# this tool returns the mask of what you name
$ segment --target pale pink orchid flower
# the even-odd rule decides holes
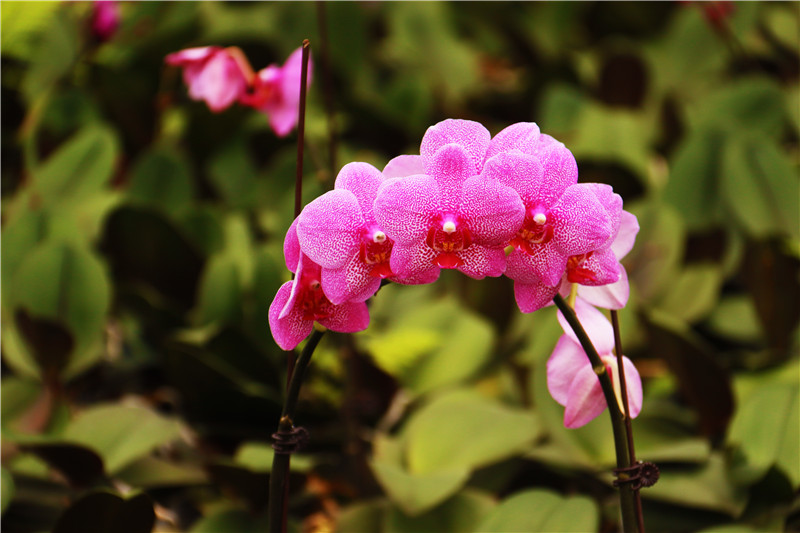
[[[193,100],[204,101],[213,112],[221,112],[240,99],[245,92],[248,85],[245,73],[237,58],[227,49],[215,46],[206,46],[187,49],[167,55],[165,60],[168,65],[183,67],[183,78],[189,89],[189,95]]]
[[[359,302],[367,300],[379,289],[382,279],[408,284],[430,283],[436,280],[436,272],[429,272],[428,278],[408,279],[395,276],[390,267],[390,259],[394,242],[382,229],[375,219],[373,206],[379,186],[384,182],[384,176],[378,169],[367,163],[353,162],[344,166],[337,176],[333,190],[322,195],[307,205],[298,217],[297,232],[301,248],[308,257],[322,267],[321,281],[324,293],[333,304],[339,304],[349,301]]]
[[[368,327],[370,319],[367,307],[364,302],[348,302],[335,306],[325,295],[321,286],[321,267],[302,253],[297,236],[297,220],[295,220],[288,231],[284,244],[284,251],[287,268],[296,274],[294,280],[284,283],[279,289],[269,309],[268,319],[271,331],[276,342],[283,350],[292,350],[312,332],[315,322],[333,331],[347,333],[362,331]]]
[[[376,220],[394,243],[390,264],[392,271],[400,277],[436,278],[442,268],[456,269],[475,279],[500,276],[505,271],[506,261],[504,247],[524,219],[524,207],[518,194],[511,188],[481,173],[490,140],[489,131],[478,122],[449,119],[430,127],[421,141],[420,156],[407,156],[393,160],[387,167],[390,176],[403,175],[408,169],[424,173],[390,178],[380,186],[374,207]]]
[[[547,383],[550,394],[559,404],[565,406],[564,425],[568,428],[578,428],[588,423],[606,410],[607,404],[598,377],[572,329],[559,311],[558,319],[565,333],[559,340],[547,364]],[[575,306],[575,312],[601,358],[611,379],[617,400],[622,411],[622,397],[617,359],[614,353],[614,338],[612,326],[602,313],[587,303],[577,299]],[[641,378],[635,366],[626,356],[622,357],[626,386],[630,418],[635,418],[641,412],[643,397]]]
[[[297,124],[299,116],[300,96],[302,69],[302,46],[289,56],[283,66],[270,65],[256,73],[249,90],[241,95],[240,103],[254,108],[266,114],[272,129],[280,137],[286,136]],[[311,84],[313,69],[313,62],[309,56],[307,79],[307,88]]]
[[[119,3],[114,0],[94,0],[93,5],[91,19],[91,26],[93,35],[100,41],[104,42],[110,39],[118,29],[121,20]]]

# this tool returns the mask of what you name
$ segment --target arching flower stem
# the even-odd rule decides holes
[[[573,330],[589,359],[601,385],[610,415],[615,447],[617,469],[627,469],[632,465],[630,453],[628,432],[625,421],[626,416],[620,409],[611,379],[605,365],[593,345],[588,335],[582,326],[573,309],[560,295],[556,294],[553,300]],[[620,503],[623,533],[643,533],[637,516],[636,495],[629,483],[621,483],[619,487]],[[622,386],[621,396],[626,404],[627,390]],[[627,474],[623,472],[619,474],[621,481],[626,481]]]
[[[290,470],[291,453],[279,453],[275,450],[270,477],[269,505],[268,509],[269,519],[269,533],[284,533],[286,529],[286,523],[288,504],[288,482]],[[294,417],[303,378],[314,351],[322,338],[326,330],[315,328],[309,338],[300,356],[297,360],[290,377],[279,424],[277,434],[286,434],[294,429]]]

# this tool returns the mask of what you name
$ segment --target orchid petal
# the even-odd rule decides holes
[[[611,324],[602,312],[593,307],[581,299],[576,299],[574,310],[580,323],[587,334],[595,349],[600,356],[613,353],[615,345],[613,331]],[[566,320],[560,310],[557,315],[559,323],[566,334],[575,342],[580,344],[579,340],[572,328]]]
[[[506,256],[503,248],[491,248],[475,244],[458,253],[463,262],[463,264],[457,268],[466,275],[474,279],[482,279],[487,276],[492,277],[498,277],[502,275],[506,267]]]
[[[639,231],[639,224],[636,216],[628,212],[623,210],[620,216],[620,223],[619,230],[615,239],[611,246],[612,250],[618,259],[621,259],[627,255],[633,247],[635,243],[635,239]]]
[[[429,127],[424,136],[421,143],[420,151],[427,174],[435,174],[431,165],[437,152],[444,146],[451,144],[458,144],[466,153],[470,162],[468,176],[479,174],[482,167],[491,138],[489,131],[481,124],[474,121],[455,119],[447,119],[433,126]]]
[[[417,175],[404,178],[396,178],[385,181],[380,187],[374,205],[374,214],[378,223],[385,233],[395,241],[395,245],[410,245],[425,239],[432,220],[438,211],[440,206],[438,198],[439,187],[432,177],[424,175]]]
[[[487,160],[482,173],[486,178],[493,179],[516,190],[525,206],[534,206],[539,202],[544,170],[538,159],[533,156],[521,153],[517,149],[509,152],[503,152]]]
[[[330,316],[319,320],[320,324],[333,331],[345,333],[351,333],[365,330],[369,326],[370,318],[368,309],[366,303],[362,302],[348,302],[333,307]]]
[[[578,184],[569,187],[550,211],[553,220],[554,230],[553,242],[561,253],[568,256],[583,254],[597,249],[609,240],[613,232],[612,221],[608,220],[607,212],[598,200],[592,189],[583,184]]]
[[[609,247],[594,252],[586,257],[580,264],[579,268],[582,273],[578,274],[579,279],[574,279],[572,274],[568,270],[568,279],[572,282],[577,282],[582,285],[595,286],[605,285],[615,283],[619,281],[621,275],[620,271],[621,267],[616,257]],[[590,276],[586,276],[586,272],[592,273]]]
[[[578,371],[587,366],[591,367],[591,363],[581,347],[577,344],[567,335],[561,335],[547,363],[547,384],[549,392],[555,401],[564,406],[568,403],[570,387]]]
[[[358,162],[353,162],[345,165],[338,174],[335,181],[335,189],[350,191],[357,198],[359,207],[364,218],[367,223],[374,222],[373,207],[377,192],[384,179],[383,174],[376,168],[368,163]]]
[[[575,428],[583,426],[601,414],[607,405],[598,377],[592,367],[588,365],[580,369],[575,375],[569,390],[564,417],[564,425],[568,428]]]
[[[361,302],[370,298],[379,289],[381,280],[370,275],[370,266],[365,264],[360,258],[358,254],[354,254],[345,266],[334,269],[322,268],[321,281],[323,292],[333,305],[339,305],[347,301]]]
[[[535,155],[540,132],[539,127],[534,123],[530,122],[528,123],[517,123],[509,126],[502,130],[493,137],[486,152],[486,161],[498,154],[516,149],[530,155]]]
[[[559,284],[566,270],[568,258],[557,249],[554,242],[550,242],[537,245],[532,249],[532,253],[523,252],[516,250],[511,253],[508,259],[508,266],[506,272],[506,277],[525,283],[533,283],[538,281],[548,286],[554,287]]]
[[[289,227],[284,240],[284,247],[283,247],[285,262],[288,270],[292,272],[296,272],[301,255],[301,247],[298,239],[297,230],[298,218],[296,218]]]
[[[432,263],[438,253],[427,245],[423,240],[409,245],[403,245],[395,242],[390,259],[390,267],[397,277],[404,278],[414,277],[432,269],[440,269]]]
[[[594,286],[578,285],[578,297],[583,299],[588,303],[596,307],[618,310],[624,308],[627,304],[629,297],[629,284],[626,272],[623,266],[620,263],[619,268],[620,279],[614,283],[598,286]]]
[[[385,178],[405,177],[425,173],[422,157],[418,155],[401,155],[390,160],[384,168],[382,172]]]
[[[515,280],[514,287],[514,293],[517,304],[521,312],[526,313],[530,313],[542,308],[550,304],[558,291],[558,287],[550,287],[545,285],[540,282],[530,283],[523,283]]]
[[[294,349],[298,344],[310,334],[313,327],[313,322],[308,320],[304,320],[300,311],[296,309],[292,309],[281,318],[279,316],[289,300],[292,287],[294,282],[290,281],[283,284],[279,289],[269,309],[268,319],[271,331],[278,346],[287,351]]]
[[[357,252],[360,242],[360,232],[365,222],[357,199],[352,192],[345,190],[332,190],[317,198],[305,207],[298,218],[297,227],[297,234],[301,248],[312,260],[325,268],[341,268]]]
[[[455,211],[459,206],[463,186],[465,181],[475,174],[468,153],[459,144],[450,144],[442,147],[425,163],[429,174],[436,182],[438,186],[438,199],[441,209],[448,211]]]
[[[459,211],[469,228],[476,244],[492,246],[501,246],[515,234],[523,222],[525,214],[525,208],[519,196],[515,190],[497,181],[480,176],[476,176],[466,180],[463,186]]]

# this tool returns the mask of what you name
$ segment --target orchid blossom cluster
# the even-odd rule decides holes
[[[243,52],[237,47],[224,48],[217,46],[207,46],[187,49],[167,55],[165,60],[168,65],[182,67],[184,81],[189,89],[189,94],[192,99],[205,102],[213,112],[221,112],[236,103],[257,109],[268,116],[269,123],[275,134],[281,137],[285,136],[297,125],[300,100],[300,91],[302,67],[302,47],[295,50],[282,66],[270,65],[255,73]],[[310,58],[307,83],[310,86],[313,67]]]
[[[603,354],[611,353],[609,322],[590,305],[619,309],[628,301],[628,282],[620,260],[632,247],[638,228],[636,217],[622,210],[622,200],[607,184],[577,183],[578,169],[572,153],[560,142],[541,132],[535,123],[517,123],[492,136],[484,126],[474,121],[448,119],[429,128],[421,141],[419,155],[402,155],[390,161],[382,171],[366,163],[348,163],[339,172],[333,189],[308,204],[290,227],[283,245],[287,266],[295,278],[281,286],[269,310],[269,323],[277,345],[288,351],[310,334],[315,321],[336,332],[357,332],[370,324],[366,301],[377,292],[383,279],[402,284],[424,284],[436,281],[442,269],[455,269],[474,279],[504,275],[513,280],[516,300],[521,312],[529,313],[548,305],[559,291],[569,293],[578,284],[576,311],[589,319],[589,332]],[[567,326],[548,365],[548,384],[555,399],[566,406],[565,425],[576,428],[594,418],[606,405],[590,363]],[[627,357],[624,370],[634,384],[629,390],[632,415],[638,414],[641,403],[641,382]],[[618,380],[615,360],[603,357],[612,378]]]

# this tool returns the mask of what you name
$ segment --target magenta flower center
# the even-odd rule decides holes
[[[443,217],[429,229],[426,242],[429,247],[438,253],[433,261],[438,266],[442,268],[456,268],[462,265],[463,261],[457,254],[471,245],[473,241],[472,235],[466,225],[456,217],[447,215]]]
[[[302,311],[304,320],[308,320],[317,321],[326,318],[330,316],[333,305],[324,294],[322,290],[320,280],[309,277],[307,280],[305,274],[301,282],[300,293],[298,297],[299,304]]]
[[[529,254],[533,254],[535,250],[535,245],[547,243],[553,238],[553,226],[544,209],[534,208],[526,210],[526,215],[522,226],[511,240],[510,244],[518,250]]]
[[[592,256],[593,252],[590,252],[569,257],[567,264],[567,278],[569,282],[576,283],[580,283],[593,282],[597,280],[596,275],[593,271],[582,266],[586,259]]]
[[[394,275],[389,264],[390,257],[394,242],[380,230],[367,230],[362,237],[360,252],[360,259],[366,264],[372,266],[368,275],[383,279]]]

